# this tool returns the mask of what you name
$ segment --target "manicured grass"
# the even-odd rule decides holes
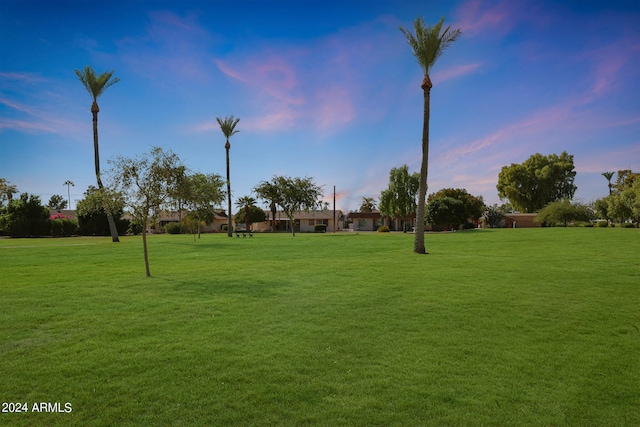
[[[140,237],[127,237],[115,245],[107,238],[0,240],[0,399],[7,402],[51,402],[72,403],[72,413],[0,413],[0,424],[13,426],[162,425],[359,425],[640,426],[640,231],[635,229],[578,229],[485,230],[427,235],[427,257],[411,254],[413,235],[393,234],[254,235],[252,240],[211,234],[194,243],[192,236],[151,236],[149,243],[152,278],[145,278]]]

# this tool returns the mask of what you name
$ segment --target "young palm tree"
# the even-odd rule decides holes
[[[77,76],[92,97],[93,101],[91,109],[93,117],[94,160],[95,162],[95,170],[98,187],[102,193],[104,189],[101,179],[98,138],[98,117],[99,107],[96,100],[104,93],[107,88],[120,81],[119,77],[113,77],[114,71],[106,71],[99,75],[97,75],[91,66],[85,66],[84,71],[74,70]],[[109,208],[108,203],[104,202],[105,209],[113,242],[119,242],[118,234],[114,219]]]
[[[612,189],[613,185],[612,185],[611,181],[615,173],[616,172],[605,172],[601,174],[608,180],[609,195],[613,194],[612,193]]]
[[[232,237],[232,214],[231,210],[232,206],[231,199],[230,172],[229,152],[230,148],[229,138],[239,131],[234,129],[241,118],[234,119],[233,115],[227,117],[223,120],[218,117],[216,119],[226,139],[225,149],[226,151],[226,174],[227,184],[228,206],[228,237]]]
[[[421,86],[424,93],[424,113],[422,143],[422,161],[420,175],[418,200],[414,246],[414,253],[425,254],[424,233],[425,206],[427,186],[429,143],[430,95],[432,84],[429,74],[431,69],[444,50],[461,35],[461,31],[457,29],[452,29],[448,26],[443,30],[444,17],[433,28],[424,22],[423,18],[419,17],[414,22],[415,35],[400,26],[400,31],[404,34],[418,62],[424,73],[424,77]]]
[[[239,208],[244,209],[245,217],[245,230],[248,231],[250,230],[251,220],[251,208],[256,206],[256,199],[252,197],[248,196],[244,196],[239,198],[236,202],[236,206]]]

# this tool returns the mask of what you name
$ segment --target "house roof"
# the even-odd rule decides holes
[[[301,211],[294,213],[294,220],[315,219],[333,219],[333,210],[316,210],[312,211]],[[276,211],[276,220],[288,220],[287,215],[282,211]],[[336,210],[336,216],[339,217],[343,214],[341,210]],[[269,210],[264,210],[264,211],[268,218],[270,217],[271,213]]]

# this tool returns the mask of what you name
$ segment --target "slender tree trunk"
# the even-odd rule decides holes
[[[272,221],[272,227],[271,231],[272,233],[275,232],[276,224],[276,218],[277,211],[276,206],[274,202],[273,201],[271,205]]]
[[[424,114],[423,125],[422,148],[422,162],[421,166],[416,217],[417,224],[416,225],[414,245],[414,252],[418,254],[426,254],[424,238],[424,229],[425,207],[427,187],[428,165],[429,143],[430,98],[430,92],[432,85],[428,74],[425,75],[421,86],[424,93]]]
[[[147,228],[148,222],[147,218],[148,216],[148,212],[143,221],[142,240],[143,238],[143,247],[145,266],[146,272],[146,276],[149,277],[151,276],[150,271],[148,254],[147,241]]]
[[[95,170],[98,188],[104,194],[104,187],[101,180],[99,152],[98,133],[98,116],[99,108],[97,102],[93,101],[91,110],[93,117],[93,126],[94,148],[94,154]],[[104,202],[103,205],[107,216],[112,242],[119,242],[117,228],[108,203]]]
[[[229,158],[230,144],[227,139],[225,146],[226,152],[226,172],[227,182],[228,204],[228,237],[232,237],[232,220],[231,215],[232,215],[231,211],[232,207],[231,200],[230,172],[230,163]]]

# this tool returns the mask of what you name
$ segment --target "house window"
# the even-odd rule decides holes
[[[317,222],[317,224],[323,224],[328,226],[328,219],[318,219]]]
[[[314,219],[309,219],[309,225],[312,226],[314,225]]]

